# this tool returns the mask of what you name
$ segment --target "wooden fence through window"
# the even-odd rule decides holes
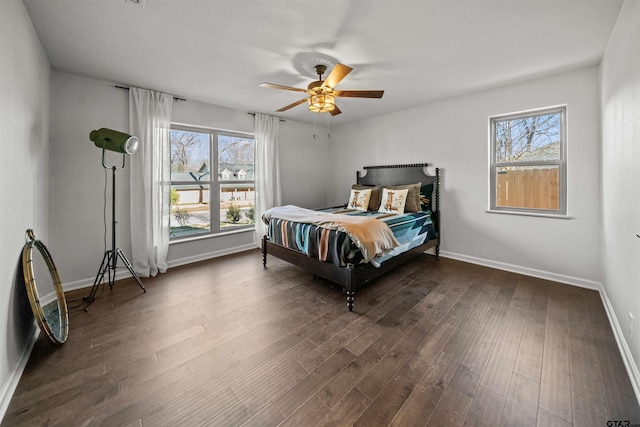
[[[559,210],[559,172],[558,168],[547,168],[545,169],[526,169],[502,171],[497,174],[497,195],[496,206],[501,207],[512,207],[538,209]]]

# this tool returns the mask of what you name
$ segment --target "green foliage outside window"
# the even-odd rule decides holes
[[[177,222],[183,227],[187,226],[189,223],[189,219],[191,215],[187,209],[185,208],[178,208],[174,209],[173,214]]]
[[[226,214],[226,220],[232,223],[236,223],[240,221],[241,217],[241,212],[240,208],[237,207],[232,204],[228,207]]]
[[[180,196],[178,192],[175,188],[171,188],[170,197],[170,202],[171,206],[174,206],[178,204],[180,199]]]
[[[255,208],[253,204],[250,204],[250,208],[248,210],[245,214],[245,215],[250,222],[253,223],[255,222]]]

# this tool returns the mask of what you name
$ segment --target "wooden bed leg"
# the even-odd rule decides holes
[[[355,268],[355,264],[347,263],[347,268],[349,272],[349,276],[343,286],[344,291],[346,295],[347,306],[350,313],[353,311],[354,302],[355,298],[355,289],[357,286]]]
[[[346,295],[347,306],[350,312],[354,309],[353,308],[355,297],[355,292],[351,291],[345,291]]]
[[[354,275],[353,265],[349,265],[349,267],[352,276],[350,280],[345,284],[344,289],[346,296],[347,306],[349,311],[352,312],[355,298],[355,293],[353,289],[353,273]]]
[[[266,268],[267,258],[267,247],[266,249],[267,243],[267,237],[265,234],[262,239],[262,249],[263,263],[263,267]]]

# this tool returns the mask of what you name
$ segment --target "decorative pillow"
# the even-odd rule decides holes
[[[350,193],[349,202],[347,206],[348,209],[353,209],[365,211],[368,210],[372,189],[352,189]]]
[[[381,195],[381,188],[379,185],[373,186],[368,186],[353,184],[352,186],[352,190],[362,190],[371,189],[371,196],[369,202],[368,210],[374,211],[378,211],[380,205]]]
[[[382,195],[381,204],[378,211],[386,213],[404,213],[405,204],[407,199],[408,189],[391,189],[386,187],[382,189]]]
[[[417,182],[419,183],[405,185],[385,186],[385,188],[397,190],[408,189],[408,191],[404,212],[418,212],[422,210],[421,207],[420,194],[421,186],[421,182]]]
[[[433,192],[434,184],[428,184],[421,187],[420,193],[421,203],[421,211],[429,211],[433,212],[433,207],[434,203],[433,198]]]

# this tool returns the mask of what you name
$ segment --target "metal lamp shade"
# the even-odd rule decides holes
[[[121,132],[105,128],[91,131],[90,138],[98,148],[103,148],[107,150],[125,154],[134,154],[138,148],[139,140],[137,137]]]

